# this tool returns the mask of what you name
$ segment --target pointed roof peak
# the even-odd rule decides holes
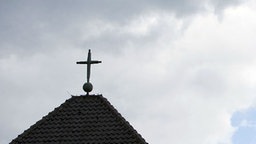
[[[146,144],[146,141],[137,132],[121,115],[109,102],[108,100],[101,95],[88,95],[84,96],[73,96],[40,120],[35,124],[25,131],[9,144],[49,143],[66,143],[70,144],[89,143],[100,144],[105,143],[112,144],[123,143],[127,143]]]

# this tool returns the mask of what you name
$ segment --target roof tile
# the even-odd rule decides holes
[[[25,131],[11,142],[10,144],[39,144],[43,143],[56,144],[104,144],[146,144],[146,141],[137,132],[106,99],[101,95],[88,95],[84,96],[73,96],[40,120],[35,124]]]

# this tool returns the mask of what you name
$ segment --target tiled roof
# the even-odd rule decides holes
[[[66,144],[146,144],[145,140],[136,131],[117,111],[102,95],[88,95],[86,96],[73,96],[64,103],[55,109],[32,126],[12,141],[10,144]]]

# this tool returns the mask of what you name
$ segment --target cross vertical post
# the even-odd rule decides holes
[[[90,82],[91,64],[96,64],[101,63],[101,61],[95,60],[91,60],[91,51],[89,48],[88,54],[87,61],[80,61],[75,63],[80,64],[87,64],[87,78],[86,82],[83,86],[84,91],[88,93],[87,94],[88,96],[90,91],[91,92],[93,88],[92,84]]]

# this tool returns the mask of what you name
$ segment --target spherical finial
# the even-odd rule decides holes
[[[83,90],[88,93],[92,91],[93,87],[93,85],[89,82],[85,83],[83,86]]]

